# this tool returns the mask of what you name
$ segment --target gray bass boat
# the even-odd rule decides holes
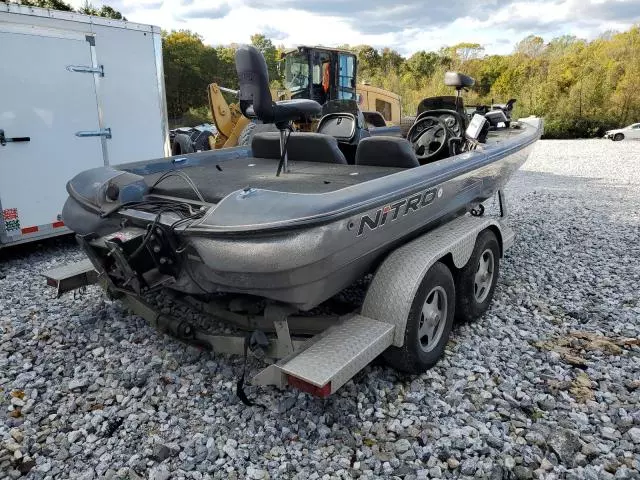
[[[274,124],[279,131],[256,133],[249,146],[86,170],[67,183],[69,197],[62,213],[65,224],[76,233],[95,267],[105,274],[112,286],[138,294],[162,287],[195,296],[224,292],[242,294],[285,304],[303,311],[312,309],[375,269],[390,252],[456,217],[480,210],[482,203],[498,192],[526,159],[542,132],[542,120],[532,117],[495,125],[479,114],[468,118],[459,92],[474,85],[472,78],[456,73],[447,73],[445,83],[457,89],[457,96],[423,100],[414,123],[406,137],[370,134],[353,98],[322,106],[308,99],[272,102],[266,65],[261,54],[250,46],[237,50],[236,64],[240,85],[240,104],[244,114],[260,122]],[[320,118],[315,132],[292,131],[292,124]]]

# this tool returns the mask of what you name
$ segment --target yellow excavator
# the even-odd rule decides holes
[[[285,90],[272,90],[272,97],[278,100],[304,98],[313,99],[323,104],[331,100],[342,99],[356,101],[370,127],[382,127],[401,124],[401,99],[399,95],[365,83],[356,84],[357,60],[355,53],[349,51],[319,46],[301,46],[284,52],[281,57]],[[200,149],[218,149],[250,144],[251,137],[256,131],[275,130],[274,126],[255,123],[243,116],[237,103],[228,103],[223,95],[223,91],[236,96],[238,92],[213,83],[208,86],[208,99],[217,134],[209,135],[206,142],[199,141],[200,147],[193,147],[186,134],[176,135],[173,144],[173,155],[181,154]]]
[[[209,140],[212,149],[216,149],[232,147],[245,144],[246,140],[244,137],[240,142],[240,136],[246,137],[248,133],[253,127],[248,127],[252,124],[250,120],[241,113],[238,103],[228,104],[221,92],[226,92],[236,95],[237,91],[221,87],[217,83],[213,83],[208,86],[208,95],[210,108],[215,125],[217,129],[217,134],[214,139]]]

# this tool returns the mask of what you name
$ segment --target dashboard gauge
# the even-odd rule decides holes
[[[440,118],[443,123],[450,129],[453,131],[456,136],[460,136],[460,127],[457,120],[455,116],[449,114],[445,114],[440,117]]]

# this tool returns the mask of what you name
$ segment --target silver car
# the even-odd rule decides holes
[[[605,134],[605,138],[611,139],[614,141],[620,141],[626,139],[633,139],[640,140],[640,123],[636,123],[623,128],[607,131]]]

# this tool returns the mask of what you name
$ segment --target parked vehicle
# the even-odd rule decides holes
[[[620,141],[626,139],[633,139],[637,140],[640,139],[640,123],[635,123],[623,128],[619,129],[610,130],[605,133],[604,137],[610,139],[614,141]]]
[[[178,155],[200,151],[213,149],[216,141],[217,128],[212,124],[206,123],[191,127],[179,127],[169,131],[169,137],[171,145],[172,155]]]
[[[61,215],[66,195],[64,187],[69,176],[87,168],[169,155],[166,106],[160,32],[158,27],[0,2],[0,44],[1,48],[0,101],[0,247],[67,233]]]

